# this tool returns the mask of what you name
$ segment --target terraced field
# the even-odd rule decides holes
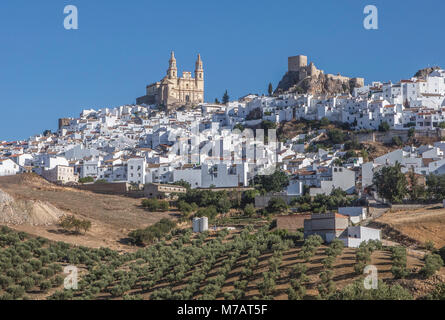
[[[420,278],[419,271],[424,262],[408,254],[405,267],[408,272],[405,280],[394,280],[391,269],[394,264],[392,254],[387,247],[367,247],[359,250],[323,245],[315,238],[303,241],[298,233],[269,232],[267,228],[255,229],[248,227],[243,230],[231,232],[224,230],[214,233],[193,234],[188,230],[175,230],[162,241],[150,246],[127,253],[119,253],[110,249],[94,249],[83,247],[75,247],[62,243],[56,243],[40,238],[35,238],[3,227],[0,232],[0,297],[7,299],[21,299],[25,297],[33,299],[173,299],[177,300],[200,299],[302,299],[333,298],[332,294],[363,278],[362,271],[357,267],[359,260],[377,266],[379,279],[388,284],[403,283],[405,287],[415,287],[412,283]],[[76,291],[63,289],[63,267],[73,265],[79,268],[79,287]],[[427,292],[409,292],[405,290],[403,294],[419,297]],[[367,253],[368,257],[363,258],[363,252]]]

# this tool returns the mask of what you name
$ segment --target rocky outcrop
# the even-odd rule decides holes
[[[66,213],[47,202],[32,200],[16,200],[4,191],[0,190],[0,223],[11,225],[19,225],[26,224],[38,226],[45,225],[52,225],[57,223],[61,217]]]
[[[432,72],[441,68],[438,66],[433,66],[435,67],[430,67],[422,69],[421,69],[413,76],[421,79],[425,79],[427,75],[428,75]]]
[[[308,60],[306,56],[300,55],[288,58],[288,72],[285,74],[275,90],[275,94],[292,93],[302,94],[307,93],[315,95],[326,94],[348,94],[352,93],[354,88],[364,86],[364,78],[351,78],[337,74],[338,75],[324,73],[324,71],[317,68],[312,61],[308,66],[307,62]]]
[[[348,94],[352,93],[353,89],[357,87],[361,87],[361,85],[356,78],[352,78],[347,81],[336,79],[330,75],[324,74],[309,76],[303,79],[299,79],[299,72],[288,71],[281,80],[274,94],[289,93],[307,93],[315,95],[320,94]]]

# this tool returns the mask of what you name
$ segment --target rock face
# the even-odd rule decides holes
[[[441,68],[438,66],[433,66],[435,67],[430,67],[419,70],[414,76],[420,79],[425,79],[427,75],[428,75],[432,72]]]
[[[65,215],[65,213],[51,204],[46,202],[30,200],[15,200],[8,194],[1,190],[0,191],[0,223],[14,225],[28,224],[31,225],[51,225],[57,223],[61,217]]]
[[[285,93],[307,93],[315,95],[318,94],[334,94],[338,93],[343,94],[351,94],[354,88],[363,86],[357,81],[357,78],[353,78],[348,81],[343,81],[338,79],[334,79],[325,74],[321,74],[313,76],[309,76],[300,80],[297,72],[290,71],[286,73],[280,82],[275,92],[276,94]]]
[[[291,93],[307,93],[315,95],[320,94],[347,94],[352,93],[353,89],[364,85],[364,78],[350,78],[339,75],[325,74],[323,70],[317,69],[313,63],[307,64],[307,56],[296,56],[294,57],[289,57],[288,72],[283,77],[276,89],[274,94]]]

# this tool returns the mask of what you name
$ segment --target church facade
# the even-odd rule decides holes
[[[167,75],[161,80],[146,87],[146,95],[136,99],[136,104],[157,104],[158,106],[162,105],[169,108],[172,107],[186,105],[191,105],[204,102],[204,76],[203,63],[200,55],[199,54],[196,62],[195,69],[194,78],[192,77],[192,73],[188,71],[183,72],[182,77],[178,77],[178,72],[176,59],[173,51],[169,61],[169,67],[167,71]]]

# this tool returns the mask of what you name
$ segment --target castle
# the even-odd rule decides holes
[[[308,66],[308,60],[307,56],[302,55],[294,56],[288,58],[288,72],[297,72],[299,76],[299,79],[304,79],[307,77],[319,77],[320,75],[324,75],[324,71],[317,69],[312,61]],[[343,82],[348,82],[354,79],[359,86],[364,86],[364,78],[351,78],[343,76],[339,74],[335,75],[330,74],[326,74],[327,79],[336,80]]]
[[[278,85],[275,94],[290,93],[296,92],[300,93],[319,94],[338,94],[351,93],[354,88],[364,86],[364,78],[351,78],[343,76],[339,74],[335,75],[331,74],[325,74],[323,70],[317,69],[317,68],[312,61],[308,66],[308,60],[307,56],[301,55],[288,57],[288,70]]]
[[[204,76],[203,63],[199,54],[195,66],[195,78],[193,78],[191,72],[187,71],[183,72],[182,77],[178,77],[178,72],[176,60],[174,52],[171,52],[167,74],[163,79],[146,87],[146,95],[136,99],[136,104],[155,104],[159,106],[162,105],[168,108],[177,107],[184,105],[190,105],[204,102]]]

